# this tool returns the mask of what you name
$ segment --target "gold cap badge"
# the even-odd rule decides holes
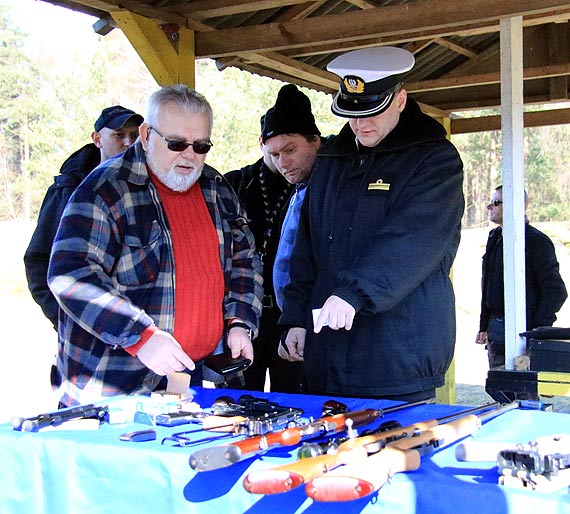
[[[345,77],[343,81],[347,92],[355,94],[364,93],[364,81],[357,77],[352,76],[350,77]]]

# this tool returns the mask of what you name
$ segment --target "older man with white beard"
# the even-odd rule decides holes
[[[214,351],[225,336],[233,357],[241,356],[253,360],[251,336],[256,334],[261,310],[262,287],[261,264],[255,250],[253,238],[234,192],[223,176],[204,162],[211,147],[212,111],[205,97],[182,85],[164,87],[150,97],[145,123],[141,125],[137,142],[122,155],[106,162],[91,173],[75,192],[65,210],[55,241],[48,274],[50,288],[60,304],[59,337],[56,383],[62,407],[95,401],[107,396],[148,393],[163,386],[163,377],[171,373],[186,370],[192,373],[191,385],[201,385],[203,359]]]

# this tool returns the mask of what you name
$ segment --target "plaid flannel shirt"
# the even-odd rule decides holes
[[[67,205],[53,246],[48,275],[49,286],[60,304],[58,339],[57,374],[53,384],[59,387],[61,402],[67,405],[87,403],[118,394],[144,394],[155,390],[161,379],[123,349],[138,342],[143,331],[153,324],[162,330],[173,333],[175,313],[175,267],[170,228],[157,191],[150,179],[142,146],[139,141],[123,154],[102,164],[82,182]],[[225,285],[223,319],[241,318],[256,331],[261,311],[262,285],[261,264],[255,250],[254,240],[234,192],[222,175],[206,164],[198,182],[219,237],[219,249]]]

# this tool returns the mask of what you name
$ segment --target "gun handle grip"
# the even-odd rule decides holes
[[[398,449],[387,447],[366,460],[343,466],[323,475],[315,477],[307,483],[306,488],[307,495],[317,501],[326,502],[355,500],[368,495],[381,488],[394,473],[418,469],[420,462],[419,452],[415,450],[402,451]]]

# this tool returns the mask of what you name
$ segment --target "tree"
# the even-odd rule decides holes
[[[212,60],[199,60],[196,69],[196,89],[207,97],[214,111],[213,148],[206,161],[221,172],[226,172],[257,161],[261,156],[258,141],[260,133],[260,118],[275,102],[279,89],[285,84],[281,81],[259,76],[233,68],[228,68],[219,73]],[[338,132],[346,120],[342,120],[333,115],[330,110],[331,99],[328,95],[304,88],[300,88],[310,98],[317,125],[324,136]]]
[[[32,169],[30,160],[33,144],[33,135],[41,117],[41,105],[37,98],[41,83],[41,76],[38,69],[23,51],[24,35],[9,23],[7,7],[0,5],[0,93],[2,100],[0,104],[0,148],[2,180],[0,187],[0,219],[14,218],[20,216],[29,217],[32,199],[29,193]]]

